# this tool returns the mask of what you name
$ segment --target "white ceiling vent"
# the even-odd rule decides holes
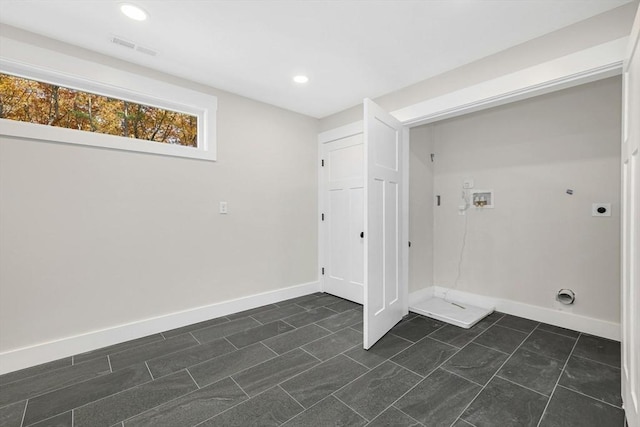
[[[111,42],[118,45],[131,49],[135,50],[142,53],[152,56],[156,56],[158,52],[153,49],[141,46],[135,43],[122,38],[117,36],[111,36]]]
[[[152,49],[137,45],[136,48],[137,51],[151,56],[156,56],[158,52]]]
[[[121,38],[115,36],[111,38],[111,42],[118,45],[132,49],[136,48],[135,47],[135,43],[127,41]]]

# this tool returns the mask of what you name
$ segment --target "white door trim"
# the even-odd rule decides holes
[[[409,306],[409,212],[409,184],[410,150],[410,129],[404,126],[402,142],[403,143],[402,174],[402,224],[402,231],[401,262],[403,286],[402,288],[403,312],[408,314]]]
[[[622,185],[621,269],[622,287],[621,291],[622,321],[622,343],[621,390],[623,405],[629,427],[640,427],[640,355],[638,351],[640,340],[640,264],[638,258],[640,251],[640,188],[638,180],[640,164],[640,122],[638,113],[640,112],[640,96],[638,89],[640,81],[640,12],[638,8],[630,38],[623,68],[623,106],[621,159]]]
[[[318,189],[317,200],[318,204],[317,221],[318,251],[318,266],[317,264],[318,272],[318,281],[320,285],[320,291],[324,292],[324,279],[322,269],[324,265],[324,259],[325,237],[323,234],[323,226],[321,216],[325,209],[324,196],[325,186],[323,174],[323,169],[321,165],[323,154],[323,144],[319,134],[318,139],[318,156],[316,165],[317,169]]]
[[[326,236],[323,232],[323,223],[321,217],[322,213],[326,211],[327,207],[325,205],[324,194],[326,189],[323,174],[323,169],[321,165],[323,154],[323,144],[324,144],[351,136],[363,133],[363,121],[359,121],[318,134],[318,211],[317,215],[318,229],[318,278],[321,289],[324,293],[325,289],[324,278],[322,273],[322,269],[325,265],[325,261],[324,252],[326,244],[325,240]]]
[[[365,241],[363,237],[365,217],[364,194],[364,136],[361,132],[323,143],[321,165],[323,172],[321,176],[321,186],[323,209],[320,215],[323,255],[324,262],[321,269],[323,291],[359,304],[363,304],[364,288],[364,263]]]
[[[318,134],[318,140],[320,147],[325,143],[330,142],[365,132],[363,126],[364,125],[362,120],[339,127]]]

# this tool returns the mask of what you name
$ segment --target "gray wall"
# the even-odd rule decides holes
[[[197,85],[4,26],[2,34],[49,49],[50,55],[73,55],[209,93],[218,96],[218,162],[211,162],[2,137],[0,150],[0,352],[137,321],[228,300],[317,280],[317,120],[207,87]],[[218,202],[228,201],[229,215],[218,215]]]
[[[433,153],[433,127],[427,126],[422,126],[411,129],[410,140],[409,175],[409,230],[411,245],[409,252],[409,293],[414,292],[433,285],[434,237],[434,190],[433,185],[434,175],[434,164],[431,160],[431,153]]]

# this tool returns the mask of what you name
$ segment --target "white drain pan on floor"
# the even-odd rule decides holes
[[[471,327],[494,311],[494,308],[482,308],[462,303],[445,301],[444,299],[435,297],[417,303],[410,306],[409,310],[413,312],[467,329]]]

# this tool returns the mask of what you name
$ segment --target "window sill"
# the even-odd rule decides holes
[[[6,119],[0,119],[0,136],[21,138],[46,142],[59,143],[64,143],[108,149],[186,158],[212,161],[216,161],[214,153],[199,148],[168,144],[111,135],[95,133],[64,128],[15,121]]]

